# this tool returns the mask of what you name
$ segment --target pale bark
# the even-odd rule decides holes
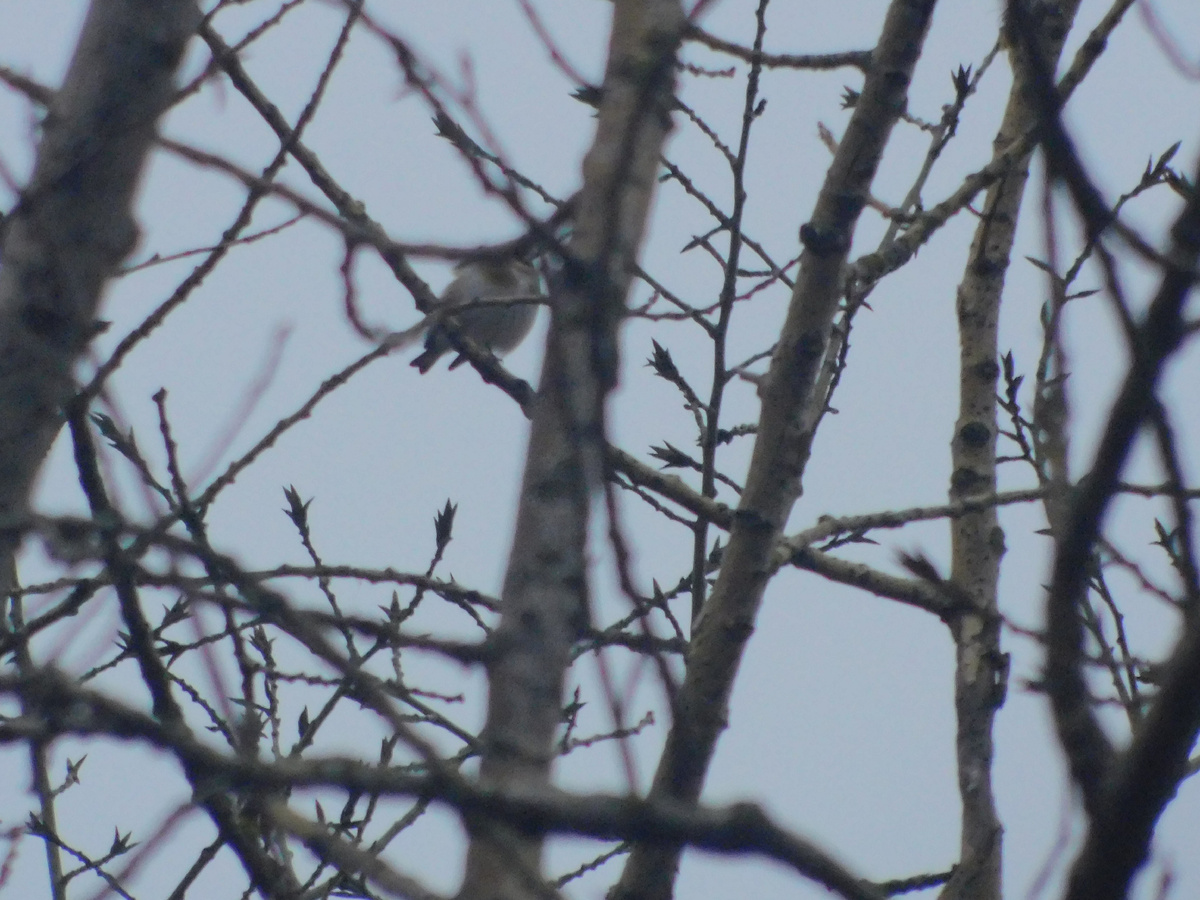
[[[941,896],[948,899],[999,900],[1001,893],[1002,830],[992,789],[994,716],[1004,702],[1009,657],[1001,651],[998,585],[1005,538],[994,506],[952,520],[951,581],[974,608],[950,621],[956,647],[955,696],[957,725],[956,748],[962,814],[959,865]],[[987,191],[957,298],[960,345],[960,407],[953,438],[950,498],[955,501],[996,492],[997,384],[1000,372],[998,328],[1001,298],[1015,240],[1019,213],[1027,182],[1030,156],[1026,153]],[[1038,103],[1031,95],[1030,74],[1018,48],[1009,48],[1015,74],[1005,114],[993,146],[999,154],[1018,141],[1039,121]],[[1049,64],[1056,65],[1079,3],[1075,0],[1039,6],[1036,37]]]
[[[616,339],[670,121],[676,51],[685,19],[679,0],[617,0],[597,132],[583,166],[584,182],[563,273],[550,284],[552,320],[539,391],[533,403],[531,432],[514,541],[502,595],[502,615],[489,668],[489,703],[480,776],[484,786],[519,789],[548,783],[556,733],[562,718],[563,686],[571,646],[587,624],[588,586],[586,543],[590,496],[601,487],[605,462],[604,401],[615,382],[617,362]],[[518,822],[500,823],[475,816],[467,820],[472,834],[461,897],[470,900],[510,900],[546,895],[541,880],[541,836],[521,832]]]

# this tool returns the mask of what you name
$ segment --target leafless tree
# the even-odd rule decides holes
[[[924,119],[909,95],[935,21],[935,0],[890,0],[873,45],[826,54],[768,53],[770,0],[748,4],[748,46],[708,31],[711,1],[614,0],[603,82],[579,77],[533,2],[517,0],[549,66],[596,114],[577,192],[561,197],[503,153],[468,65],[451,77],[394,24],[385,3],[329,2],[338,29],[307,104],[290,118],[253,73],[253,55],[313,3],[93,0],[68,73],[58,89],[5,66],[0,79],[43,117],[32,176],[12,177],[0,241],[0,545],[4,599],[1,743],[23,754],[32,799],[26,823],[9,831],[0,884],[10,884],[21,848],[43,844],[49,896],[212,896],[433,898],[428,863],[394,851],[397,838],[423,826],[432,808],[450,809],[465,827],[464,900],[560,896],[578,877],[603,875],[612,899],[670,898],[687,848],[767,857],[847,899],[937,889],[946,900],[999,900],[1005,848],[993,781],[996,719],[1010,692],[1010,639],[1044,648],[1044,670],[1013,685],[1047,701],[1078,797],[1083,834],[1060,888],[1072,900],[1128,897],[1164,812],[1200,765],[1192,755],[1200,719],[1200,601],[1186,449],[1195,411],[1163,388],[1168,365],[1194,365],[1195,310],[1187,305],[1200,253],[1200,198],[1172,148],[1147,147],[1148,167],[1115,199],[1098,187],[1062,115],[1135,3],[1115,0],[1081,37],[1080,0],[1008,0],[991,51],[952,72],[938,116]],[[961,808],[960,851],[939,869],[872,881],[755,804],[713,805],[703,793],[768,587],[788,572],[853,588],[942,622],[954,646],[955,763]],[[271,451],[377,362],[407,350],[420,329],[380,323],[358,287],[362,268],[378,261],[492,390],[530,429],[515,524],[493,536],[512,545],[499,598],[442,575],[457,513],[450,501],[436,517],[434,551],[424,572],[329,561],[301,490],[287,486],[285,513],[307,562],[253,567],[214,517],[238,477],[271,470]],[[185,479],[176,410],[155,393],[156,438],[136,437],[113,386],[125,361],[155,343],[165,320],[194,305],[235,253],[258,253],[304,226],[333,235],[342,247],[340,317],[362,351],[198,488]],[[957,286],[958,399],[944,503],[795,522],[817,440],[847,376],[876,364],[851,352],[853,329],[950,234],[973,232]],[[505,209],[514,229],[487,247],[397,241],[307,138],[349,53],[370,46],[433,118],[438,138],[476,190]],[[439,314],[420,262],[502,259],[537,248],[546,261],[549,324],[540,379],[531,386]],[[768,78],[777,97],[831,73],[848,82],[837,127],[819,126],[829,159],[785,239],[751,224]],[[76,840],[62,813],[80,784],[107,775],[60,748],[108,748],[112,739],[174,762],[186,797],[168,820],[116,835],[107,849]],[[137,237],[135,192],[150,158],[182,160],[203,179],[240,189],[240,209],[214,245],[128,264]],[[256,171],[229,153],[166,137],[160,118],[221,91],[235,94],[274,135],[273,159]],[[1117,395],[1095,440],[1071,416],[1080,399],[1066,326],[1108,316],[1121,323],[1126,358]],[[641,352],[625,335],[654,335],[641,383],[668,384],[695,448],[676,447],[667,425],[648,454],[620,446],[611,396]],[[1041,505],[1038,532],[1051,538],[1042,627],[1022,625],[999,588],[1008,543],[999,514],[1015,504]],[[1001,342],[1023,206],[1043,228],[1038,358],[1020,359]],[[702,297],[643,259],[656,191],[693,204],[681,251],[711,272]],[[1005,69],[1012,81],[988,160],[953,172],[965,112]],[[105,288],[148,267],[188,267],[148,315],[101,321]],[[89,514],[53,515],[34,502],[35,480],[57,440],[68,447]],[[471,726],[423,667],[430,658],[486,675],[486,719]],[[618,759],[626,791],[568,790],[555,783],[554,761],[582,752]],[[950,544],[948,569],[921,550],[880,548],[881,532],[941,522]],[[572,873],[548,872],[543,843],[561,834],[594,838],[602,848]],[[1105,515],[1119,498],[1138,499],[1153,552],[1129,552]],[[740,117],[731,132],[685,95],[713,84],[741,90]],[[1124,212],[1145,195],[1174,217],[1166,240],[1150,238]],[[733,334],[774,296],[787,310],[747,353]],[[1157,655],[1134,639],[1128,617],[1168,618],[1171,637]],[[76,651],[105,634],[101,611],[117,608],[117,644],[81,669]],[[1135,482],[1131,452],[1143,433],[1155,449],[1159,477]],[[619,597],[601,597],[593,546],[608,546]],[[690,549],[684,567],[643,548],[681,538]],[[907,152],[907,183],[879,184],[880,166]],[[1152,11],[1144,13],[1165,59],[1186,66]],[[651,747],[658,759],[651,785],[641,785],[635,758]],[[238,861],[239,880],[203,880],[217,860]],[[717,191],[695,148],[716,158],[730,187]],[[337,737],[347,728],[379,747],[349,755]],[[1136,264],[1158,280],[1142,299],[1127,274]],[[657,573],[647,586],[630,559],[635,545]],[[289,212],[271,227],[251,229],[263,207]],[[189,81],[179,71],[187,47],[203,59]],[[651,688],[669,721],[637,709]],[[924,156],[896,148],[897,135],[925,140]],[[649,510],[652,527],[630,523],[629,509]],[[304,174],[302,188],[282,177],[288,165]],[[345,594],[377,596],[367,612]]]

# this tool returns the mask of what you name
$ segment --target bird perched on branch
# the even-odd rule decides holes
[[[538,301],[544,297],[540,275],[532,265],[521,259],[488,259],[466,261],[457,267],[457,274],[442,294],[436,313],[442,316],[433,320],[426,335],[424,351],[411,362],[423,375],[445,354],[453,349],[447,330],[454,329],[456,334],[473,340],[499,356],[516,348],[528,334],[536,317]],[[460,355],[451,364],[450,369],[459,366],[466,358]],[[459,313],[449,314],[458,307],[465,307]]]

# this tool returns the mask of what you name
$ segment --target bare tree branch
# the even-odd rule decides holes
[[[812,395],[821,372],[840,293],[842,271],[858,219],[889,134],[905,104],[906,90],[932,16],[934,3],[897,0],[891,4],[866,82],[809,222],[800,229],[804,251],[785,325],[761,390],[762,408],[750,470],[715,587],[695,625],[688,671],[676,703],[674,720],[655,778],[651,796],[696,802],[719,736],[727,723],[727,700],[766,585],[769,557],[801,488],[801,481],[825,398]],[[670,896],[681,849],[669,843],[634,847],[612,896],[664,900]]]

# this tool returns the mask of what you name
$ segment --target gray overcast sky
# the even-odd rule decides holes
[[[958,796],[954,778],[951,643],[943,626],[926,615],[796,573],[784,573],[769,591],[705,795],[713,801],[752,798],[874,879],[941,870],[956,857]],[[326,559],[421,572],[433,548],[432,517],[448,497],[461,505],[445,570],[465,584],[497,594],[507,552],[527,425],[516,406],[466,368],[419,377],[407,364],[409,352],[375,363],[243,476],[212,511],[212,540],[250,567],[304,561],[279,490],[290,483],[313,502],[313,526]],[[315,224],[303,223],[274,238],[239,250],[115,375],[112,397],[156,461],[154,391],[166,386],[186,476],[201,485],[366,346],[347,324],[341,304],[341,241]],[[792,529],[835,515],[939,503],[946,495],[956,391],[954,296],[974,220],[962,215],[912,266],[881,286],[854,332],[851,365],[815,449]],[[516,229],[500,202],[484,197],[378,42],[358,34],[306,139],[332,173],[396,239],[465,246],[512,237]],[[575,189],[594,123],[532,33],[514,0],[385,0],[367,5],[452,79],[475,85],[477,107],[513,163],[562,198]],[[1111,198],[1134,184],[1147,160],[1182,138],[1177,165],[1189,172],[1200,148],[1200,84],[1173,71],[1142,20],[1132,12],[1093,76],[1067,109],[1084,157]],[[828,161],[816,123],[841,133],[840,91],[862,79],[844,69],[833,73],[774,73],[763,79],[768,106],[751,149],[748,227],[780,259],[791,259]],[[1035,646],[1010,634],[1005,643],[1015,657],[1011,696],[999,719],[996,783],[1006,827],[1007,895],[1025,898],[1073,807],[1043,697],[1021,688],[1039,666]],[[171,767],[141,751],[112,746],[91,751],[82,784],[63,798],[72,837],[104,848],[114,823],[140,837],[181,799]],[[615,440],[644,459],[651,442],[692,446],[692,426],[670,387],[644,369],[653,334],[700,384],[711,361],[687,325],[636,322],[624,330],[623,385],[611,408]],[[148,174],[139,208],[144,236],[133,261],[214,243],[243,199],[235,182],[159,154]],[[246,56],[250,72],[291,122],[307,99],[340,23],[337,4],[309,2]],[[0,63],[51,85],[61,80],[85,5],[81,0],[0,0]],[[999,0],[942,4],[909,101],[913,114],[935,120],[951,97],[948,73],[983,59],[994,39]],[[223,78],[167,117],[164,133],[260,170],[275,149],[271,135]],[[768,51],[818,52],[869,47],[878,34],[885,1],[786,2],[770,6]],[[1094,310],[1070,322],[1077,472],[1083,469],[1123,363],[1116,326]],[[708,225],[695,203],[669,184],[661,189],[643,258],[645,266],[695,302],[714,295],[715,263],[679,249]],[[1041,510],[1013,508],[1001,513],[1010,543],[1002,585],[1004,610],[1019,624],[1037,626],[1050,542],[1036,536]],[[767,863],[687,855],[677,896],[823,896],[824,892]],[[1003,58],[987,76],[925,197],[935,201],[986,159],[1009,86]],[[1029,214],[1010,274],[1002,340],[1028,372],[1036,358],[1043,281],[1021,255],[1044,256],[1036,215]],[[572,65],[593,83],[601,78],[610,6],[601,0],[539,0],[534,4]],[[1173,870],[1175,897],[1200,896],[1200,788],[1189,782],[1162,828],[1154,861]],[[97,341],[101,357],[188,273],[192,259],[131,274],[113,285],[103,311],[114,327]],[[686,569],[691,552],[686,536],[628,499],[624,504],[640,585]],[[454,890],[459,874],[457,824],[441,814],[430,827],[401,840],[396,857],[440,891]],[[399,330],[418,320],[411,301],[378,261],[362,253],[356,273],[365,318]],[[745,69],[732,79],[683,78],[682,98],[732,141],[737,133]],[[20,96],[0,89],[0,162],[21,182],[30,170],[34,116]],[[693,128],[678,120],[669,155],[723,202],[728,195],[728,172]],[[755,353],[779,327],[788,296],[776,287],[735,320],[731,357]],[[884,201],[899,202],[925,146],[920,133],[899,127],[874,190]],[[895,549],[920,550],[944,564],[947,528],[935,523],[886,534],[860,556],[890,567]],[[111,610],[80,624],[60,664],[81,673],[106,655],[118,623]],[[610,749],[570,755],[558,771],[569,787],[621,789],[620,769]],[[44,474],[38,503],[48,511],[83,510],[66,447],[59,445]],[[745,45],[753,35],[753,3],[723,0],[704,19],[706,29]],[[1189,0],[1159,0],[1154,7],[1184,51],[1196,54],[1200,7]],[[652,677],[643,672],[634,707],[658,707],[658,724],[639,748],[640,775],[648,781],[667,721]],[[45,896],[42,850],[24,844],[6,890],[24,899]],[[1119,507],[1116,534],[1139,552],[1153,539],[1144,505]],[[1129,220],[1159,237],[1175,207],[1164,193],[1132,205]],[[431,662],[423,671],[440,691],[480,696],[477,677]],[[598,604],[612,616],[622,608],[602,541],[597,543]],[[216,20],[228,41],[265,17],[269,4],[251,3]],[[536,379],[545,321],[507,362],[518,375]],[[0,787],[0,819],[12,826],[27,807],[23,774]],[[1172,369],[1166,395],[1189,397],[1200,374],[1195,357]],[[1149,604],[1139,609],[1139,647],[1161,649],[1163,626]],[[753,387],[737,385],[726,425],[758,418]],[[348,721],[340,749],[373,753],[378,734]],[[145,867],[138,897],[159,897],[171,859]],[[576,897],[597,897],[617,871],[611,866],[574,889]],[[114,463],[128,508],[146,510],[140,487]],[[242,402],[277,354],[279,360],[257,405],[245,415]],[[856,242],[859,253],[873,247],[885,225],[868,214]],[[367,612],[383,601],[376,590],[349,588],[342,597]],[[1087,1],[1069,55],[1108,4]],[[267,202],[256,215],[256,228],[290,216],[286,204]],[[741,479],[750,444],[725,456],[725,471]],[[438,290],[450,278],[446,266],[426,262],[420,269]],[[731,61],[694,47],[685,58],[714,69]],[[220,896],[221,867],[215,867],[194,896]],[[293,164],[284,180],[310,197],[316,194]],[[1135,294],[1145,297],[1148,273],[1129,271]],[[9,772],[24,772],[24,759],[0,750]],[[467,722],[481,715],[477,699],[455,714]],[[1028,486],[1031,477],[1013,467],[1007,487]],[[187,68],[190,76],[207,60],[197,43]],[[1199,435],[1187,433],[1193,483]],[[1037,210],[1039,185],[1032,180],[1026,210]],[[33,548],[25,580],[36,580],[38,550]],[[106,813],[91,822],[80,816],[90,803]],[[577,846],[561,841],[561,869]],[[585,662],[575,677],[592,680],[595,667]]]

